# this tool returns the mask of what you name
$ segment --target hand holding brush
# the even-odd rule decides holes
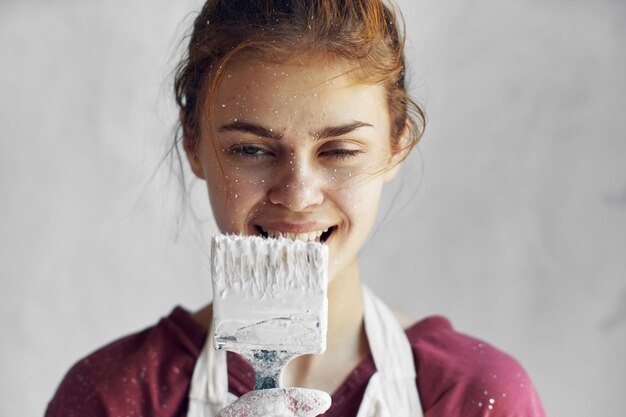
[[[300,388],[274,388],[276,389],[257,390],[251,391],[244,395],[236,401],[219,412],[216,417],[314,417],[325,412],[331,406],[331,397],[324,391]]]

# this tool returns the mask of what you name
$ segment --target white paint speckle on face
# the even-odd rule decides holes
[[[309,232],[332,227],[333,231],[327,243],[330,253],[330,281],[355,268],[358,254],[374,223],[384,183],[391,177],[386,170],[391,160],[390,141],[390,121],[385,90],[383,86],[360,84],[346,74],[346,65],[316,59],[302,63],[269,63],[249,61],[236,62],[228,69],[233,78],[224,78],[215,95],[211,131],[201,130],[200,139],[192,165],[196,173],[206,180],[215,219],[222,232],[245,235],[259,235],[258,226],[286,232]],[[335,133],[334,128],[353,124],[358,127],[344,133]],[[234,120],[241,125],[256,127],[223,129]],[[325,131],[330,133],[320,138],[319,133]]]

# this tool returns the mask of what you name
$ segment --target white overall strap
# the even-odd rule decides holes
[[[365,285],[363,291],[365,329],[369,344],[377,371],[370,380],[358,413],[356,417],[423,417],[415,381],[416,375],[411,346],[404,331],[394,315],[385,304],[374,295]]]
[[[187,417],[214,417],[218,411],[234,401],[236,397],[228,392],[228,380],[226,356],[226,351],[216,351],[213,347],[213,332],[211,328],[204,346],[194,368],[189,394],[189,407]]]

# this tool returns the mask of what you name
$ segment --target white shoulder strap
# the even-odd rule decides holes
[[[405,416],[418,417],[422,416],[422,412],[415,380],[415,366],[411,347],[405,333],[396,318],[386,305],[373,294],[370,289],[364,286],[363,291],[365,329],[377,371],[368,384],[365,395],[357,417],[374,416]]]
[[[226,351],[216,351],[213,347],[212,339],[213,331],[211,328],[204,346],[194,368],[189,394],[189,407],[187,417],[214,417],[216,413],[237,398],[228,392],[228,378],[226,356]]]

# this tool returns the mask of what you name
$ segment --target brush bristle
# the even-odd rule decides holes
[[[325,350],[327,318],[328,249],[321,243],[296,241],[285,239],[269,239],[253,236],[218,235],[213,238],[211,267],[214,297],[213,312],[213,325],[216,348],[243,353],[260,349],[292,352],[296,354],[321,353]]]

